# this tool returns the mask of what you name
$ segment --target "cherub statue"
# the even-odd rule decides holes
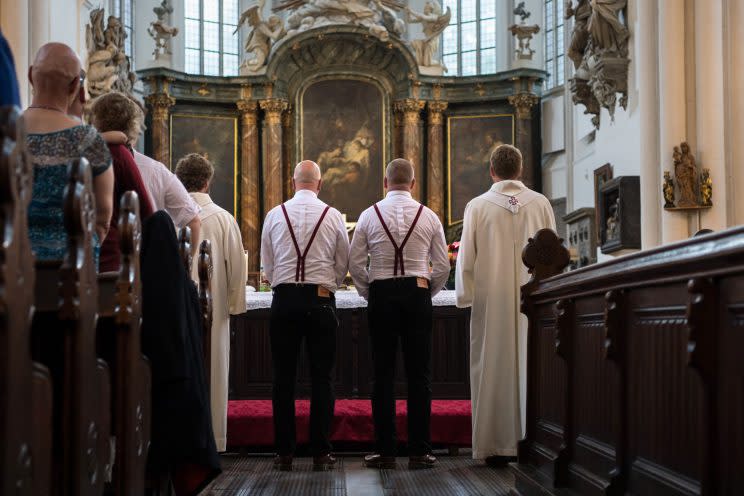
[[[525,5],[526,1],[522,1],[514,8],[513,13],[514,15],[520,17],[522,25],[523,25],[528,17],[532,16],[530,12],[526,10]]]
[[[664,208],[673,208],[675,205],[675,196],[674,183],[669,171],[664,171],[664,175],[663,194],[665,202]]]
[[[712,180],[710,176],[710,169],[704,168],[701,175],[700,187],[701,199],[701,206],[708,207],[712,206],[712,197],[713,185]]]
[[[440,35],[450,22],[451,14],[451,10],[447,6],[447,11],[443,14],[440,6],[436,1],[428,0],[424,7],[423,13],[414,12],[410,8],[406,8],[408,23],[421,23],[425,38],[411,41],[417,61],[420,66],[428,67],[440,65],[434,59],[438,49],[439,39]]]
[[[153,12],[157,15],[158,19],[152,22],[147,30],[150,35],[155,41],[155,48],[153,52],[153,59],[157,60],[160,55],[171,55],[170,44],[170,39],[178,34],[178,27],[170,26],[165,17],[173,12],[173,8],[169,5],[168,0],[162,0],[160,6],[153,7]]]
[[[92,97],[111,91],[119,78],[118,57],[119,49],[117,44],[108,41],[113,38],[108,29],[104,29],[104,10],[100,8],[92,11],[90,15],[90,23],[86,25],[86,46],[88,54],[87,61],[87,88]]]
[[[244,61],[241,67],[245,67],[251,72],[255,72],[265,65],[266,61],[271,49],[272,44],[285,36],[286,32],[282,21],[277,15],[272,15],[266,20],[263,19],[261,13],[263,11],[265,0],[259,0],[259,3],[247,9],[241,16],[237,26],[233,34],[237,33],[241,26],[247,22],[253,28],[247,39],[245,45],[245,50],[247,54],[252,54],[253,57]]]

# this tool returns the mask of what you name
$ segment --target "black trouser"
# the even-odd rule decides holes
[[[338,323],[335,312],[335,296],[331,293],[329,298],[318,297],[318,285],[279,285],[274,290],[270,321],[270,332],[273,367],[273,416],[276,448],[278,455],[292,455],[296,445],[295,410],[295,389],[297,365],[302,338],[305,337],[309,360],[312,390],[311,394],[310,437],[312,455],[318,456],[328,453],[332,450],[329,438],[334,409],[334,394],[332,386],[332,370],[334,365],[336,343],[335,336]]]
[[[372,398],[373,417],[375,426],[376,451],[385,456],[394,456],[396,448],[394,377],[398,342],[400,338],[408,384],[408,446],[410,455],[418,456],[430,453],[431,375],[431,354],[432,308],[430,289],[418,287],[416,278],[398,278],[372,282],[370,287],[368,313],[375,376]]]

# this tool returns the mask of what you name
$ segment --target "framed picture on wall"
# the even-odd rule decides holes
[[[197,153],[207,158],[214,166],[215,172],[210,189],[210,195],[214,202],[238,218],[238,156],[237,117],[227,116],[204,115],[193,113],[172,113],[171,117],[170,134],[170,152],[171,162],[170,167],[173,171],[180,158],[190,153]]]
[[[489,173],[490,155],[500,144],[514,144],[515,139],[514,116],[510,114],[491,114],[489,115],[450,115],[447,120],[447,144],[448,148],[447,167],[447,190],[448,198],[447,217],[448,225],[452,226],[462,221],[466,204],[472,199],[486,192],[492,183]]]
[[[600,216],[601,189],[604,184],[613,178],[613,169],[610,163],[607,163],[594,170],[594,184],[595,218],[595,230],[597,242],[601,244],[601,230],[602,226],[601,224],[602,220]]]
[[[300,97],[300,157],[317,162],[322,171],[323,185],[319,198],[338,209],[351,222],[356,222],[362,211],[383,197],[383,178],[386,155],[386,116],[383,90],[371,80],[334,78],[314,81],[305,88]]]

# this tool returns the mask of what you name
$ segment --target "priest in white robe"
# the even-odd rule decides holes
[[[213,318],[211,336],[210,398],[213,429],[218,452],[226,451],[226,439],[230,335],[229,330],[230,316],[246,312],[246,263],[239,226],[231,214],[214,203],[208,194],[210,183],[214,173],[214,166],[200,154],[190,154],[179,160],[176,169],[176,174],[201,209],[199,214],[201,226],[199,243],[208,238],[211,242],[213,269],[211,284],[211,290],[213,301]],[[192,268],[192,278],[198,282],[198,265],[195,256]]]
[[[472,442],[474,459],[484,459],[488,465],[502,465],[517,454],[517,442],[523,437],[525,428],[526,396],[527,318],[520,313],[520,287],[528,281],[528,273],[521,260],[521,253],[529,238],[542,228],[556,229],[554,215],[550,202],[542,195],[529,189],[519,180],[522,170],[522,156],[518,149],[510,145],[500,145],[492,154],[490,160],[490,174],[494,184],[489,191],[469,202],[465,210],[462,236],[456,264],[456,295],[458,308],[471,307],[470,370],[472,409]]]

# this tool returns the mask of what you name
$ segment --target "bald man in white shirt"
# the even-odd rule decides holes
[[[369,300],[368,313],[375,377],[372,401],[376,440],[376,452],[365,457],[365,465],[371,468],[395,468],[396,435],[395,422],[394,376],[397,346],[400,338],[408,383],[408,429],[409,468],[430,468],[437,461],[430,451],[432,297],[442,289],[448,277],[450,268],[443,226],[435,213],[413,199],[410,193],[416,183],[412,164],[404,159],[395,159],[387,167],[384,182],[388,191],[386,198],[364,211],[359,218],[351,245],[350,271],[359,294]]]
[[[297,361],[301,342],[304,336],[308,352],[312,386],[310,424],[310,440],[314,471],[332,469],[336,463],[330,442],[330,428],[334,410],[334,397],[331,374],[335,360],[336,333],[338,322],[335,311],[335,292],[347,274],[349,249],[348,235],[341,214],[317,198],[322,184],[320,167],[309,160],[296,165],[293,181],[296,192],[293,198],[269,211],[264,223],[262,237],[261,258],[266,276],[273,290],[270,324],[271,345],[273,365],[273,403],[275,441],[277,453],[274,464],[280,470],[291,470],[296,443],[295,420],[295,390]]]

